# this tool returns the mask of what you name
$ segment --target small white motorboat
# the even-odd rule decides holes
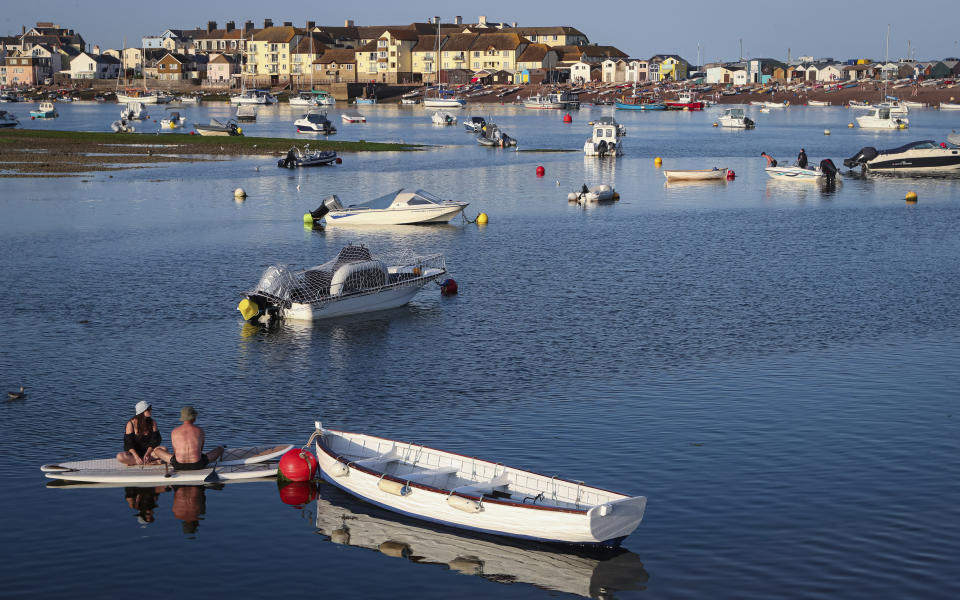
[[[348,110],[341,113],[341,120],[346,123],[365,123],[367,119],[363,115],[356,111],[352,110]]]
[[[948,110],[952,111],[956,110],[960,110],[960,103],[941,102],[939,105],[939,110]]]
[[[309,145],[305,145],[302,149],[297,147],[292,147],[284,158],[278,159],[278,167],[285,168],[291,168],[314,166],[322,166],[332,164],[336,162],[338,157],[336,151],[331,150],[321,151],[319,150],[309,151]]]
[[[903,105],[908,108],[914,109],[915,108],[923,108],[927,107],[927,103],[915,101],[906,100],[908,101],[903,101]]]
[[[0,128],[6,128],[15,127],[20,124],[18,120],[13,114],[9,112],[4,110],[0,110]]]
[[[314,94],[310,92],[299,92],[298,94],[289,98],[288,102],[290,106],[318,106],[319,104]]]
[[[790,105],[789,101],[777,102],[765,101],[762,102],[762,106],[769,109],[784,109]]]
[[[111,123],[111,128],[113,132],[118,133],[131,133],[135,132],[135,128],[133,124],[124,119],[120,119]]]
[[[728,169],[715,167],[712,169],[688,170],[663,170],[666,180],[670,182],[689,181],[726,181]]]
[[[30,116],[34,118],[54,118],[59,116],[53,102],[46,101],[40,103],[37,109],[30,110]]]
[[[257,109],[255,104],[243,104],[237,106],[236,119],[239,122],[255,122],[257,118]]]
[[[210,123],[206,125],[198,124],[194,123],[194,128],[197,134],[204,136],[242,136],[242,130],[233,119],[223,122],[216,119],[210,119]]]
[[[197,94],[192,95],[184,95],[179,97],[178,99],[181,104],[200,104],[202,100],[201,96]]]
[[[820,166],[816,166],[803,168],[795,166],[773,167],[767,167],[765,170],[769,177],[775,180],[782,181],[823,182],[832,180],[839,180],[841,177],[836,168],[832,167],[832,174],[830,168],[825,169]],[[830,164],[832,166],[832,160]]]
[[[354,496],[392,511],[435,523],[496,535],[555,543],[609,547],[616,547],[639,526],[645,511],[646,497],[618,493],[575,481],[543,475],[493,462],[408,442],[324,428],[319,421],[313,434],[321,478]]]
[[[298,133],[318,133],[327,135],[336,133],[336,128],[329,119],[326,112],[321,110],[310,110],[294,123]]]
[[[162,119],[160,123],[162,128],[167,129],[174,129],[181,128],[185,125],[186,121],[185,117],[181,116],[179,112],[171,111],[166,119]]]
[[[420,103],[422,101],[418,98],[401,98],[401,100],[400,104],[403,105],[416,105]]]
[[[246,90],[237,95],[231,96],[230,100],[231,104],[255,104],[266,105],[276,103],[276,98],[266,91],[260,90]]]
[[[264,323],[280,318],[310,321],[395,308],[408,303],[422,287],[446,274],[445,262],[442,254],[419,256],[406,254],[393,258],[376,258],[362,244],[343,247],[335,259],[321,265],[300,271],[293,271],[283,265],[275,265],[267,268],[254,289],[246,293],[237,307],[245,320]]]
[[[567,198],[569,202],[588,203],[606,202],[619,199],[619,196],[611,186],[604,184],[588,187],[585,183],[579,191],[569,193]]]
[[[122,120],[132,121],[133,120],[145,120],[149,118],[149,116],[142,102],[136,101],[132,101],[126,103],[120,114]]]
[[[892,115],[890,108],[871,108],[866,115],[860,116],[855,119],[860,128],[869,129],[882,129],[887,130],[906,129],[909,124],[909,119]]]
[[[755,127],[755,123],[751,118],[747,117],[743,108],[727,108],[724,112],[717,120],[718,124],[723,127],[747,129],[751,129]]]
[[[831,105],[830,101],[829,101],[808,100],[807,105],[809,106],[818,107],[822,107],[829,106]]]
[[[626,136],[626,129],[624,125],[620,124],[612,117],[602,117],[592,123],[593,135],[584,142],[584,155],[589,156],[618,156],[623,155],[622,138]]]
[[[486,124],[486,120],[482,117],[475,116],[471,116],[464,121],[463,124],[466,132],[475,133],[480,133]]]
[[[366,225],[400,225],[438,223],[447,223],[468,206],[467,202],[442,199],[427,191],[405,192],[401,189],[367,202],[344,207],[336,195],[326,197],[319,208],[304,215],[304,221],[309,224],[316,223],[323,218],[328,226]]]
[[[456,125],[457,121],[457,117],[448,112],[442,111],[437,111],[432,115],[431,120],[434,125]]]

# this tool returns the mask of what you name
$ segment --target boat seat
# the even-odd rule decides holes
[[[477,495],[492,494],[497,488],[501,488],[510,484],[506,474],[502,474],[487,481],[482,481],[474,482],[468,485],[453,488],[451,492],[469,495]]]
[[[413,471],[405,474],[397,474],[393,476],[397,478],[413,482],[421,482],[432,477],[436,477],[455,474],[460,470],[456,467],[451,466],[433,469]]]
[[[380,470],[388,464],[400,460],[401,456],[396,451],[394,447],[389,452],[376,456],[350,462],[349,464],[374,469]]]

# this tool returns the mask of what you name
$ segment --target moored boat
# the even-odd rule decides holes
[[[6,128],[15,127],[20,124],[18,120],[13,114],[9,112],[4,110],[0,110],[0,128]]]
[[[488,123],[482,127],[481,132],[477,138],[477,143],[484,146],[493,147],[508,147],[517,145],[517,141],[505,133],[494,123]]]
[[[54,118],[59,116],[54,104],[51,102],[41,102],[37,109],[30,110],[30,116],[34,118]]]
[[[645,512],[646,498],[619,493],[556,477],[551,477],[493,462],[415,444],[363,434],[327,429],[317,422],[314,434],[320,474],[324,480],[363,500],[393,511],[431,522],[497,535],[557,543],[616,547],[639,526]]]
[[[643,110],[647,111],[652,110],[666,110],[667,106],[664,103],[651,100],[644,100],[638,97],[624,97],[614,101],[615,109],[626,110]]]
[[[161,128],[168,129],[174,129],[181,128],[185,125],[186,121],[185,117],[181,116],[179,112],[175,111],[171,111],[167,117],[160,122]]]
[[[594,134],[584,143],[584,153],[588,156],[619,156],[623,154],[622,143],[622,138],[626,136],[626,128],[611,117],[601,117],[592,124]]]
[[[483,117],[473,116],[466,119],[463,123],[466,132],[479,133],[486,124],[486,121]]]
[[[755,127],[755,123],[751,118],[747,117],[743,108],[727,108],[717,121],[721,127],[751,129]]]
[[[365,123],[367,119],[363,115],[356,111],[349,110],[341,113],[341,120],[346,123]]]
[[[266,268],[254,289],[246,293],[237,307],[246,321],[267,322],[276,319],[315,320],[396,308],[408,303],[422,287],[446,274],[445,260],[441,254],[418,256],[406,254],[396,258],[375,258],[367,248],[361,245],[351,245],[343,248],[335,258],[321,265],[300,271],[293,271],[283,265],[276,265]]]
[[[956,110],[960,110],[960,103],[941,102],[939,105],[939,110],[948,110],[952,111]]]
[[[698,100],[697,101],[693,92],[680,92],[677,99],[665,101],[664,103],[668,109],[677,110],[702,110],[704,107],[704,102]]]
[[[278,160],[278,167],[285,168],[293,168],[313,166],[320,166],[332,164],[336,162],[338,157],[336,151],[330,150],[325,151],[315,150],[313,151],[309,150],[309,145],[305,145],[302,149],[295,146],[290,149],[285,157]]]
[[[861,165],[865,171],[895,174],[943,174],[960,172],[960,149],[937,144],[934,140],[923,140],[909,143],[892,149],[878,150],[873,147],[865,147],[852,157],[844,160],[844,165],[851,169]]]
[[[841,178],[831,160],[829,167],[817,166],[806,168],[802,168],[798,166],[768,167],[765,170],[768,176],[775,180],[782,181],[822,182],[829,181],[832,177],[835,181]]]
[[[432,115],[431,119],[433,124],[438,125],[456,125],[457,121],[457,117],[448,112],[442,111],[437,111]]]
[[[860,116],[855,119],[860,128],[869,129],[884,129],[888,130],[905,129],[909,126],[909,120],[905,117],[892,115],[890,108],[871,108],[866,115]]]
[[[233,119],[223,122],[216,119],[210,119],[210,123],[206,125],[198,124],[194,123],[194,128],[197,134],[204,136],[242,136],[242,130]]]
[[[235,117],[238,122],[255,122],[257,118],[257,112],[256,105],[250,104],[242,104],[237,107],[236,117]]]
[[[830,101],[829,101],[808,100],[807,104],[808,106],[821,107],[830,106]]]
[[[317,110],[312,109],[294,122],[294,124],[298,133],[319,133],[327,135],[336,133],[336,128],[329,119],[325,111]]]
[[[569,202],[588,203],[606,202],[619,199],[619,194],[610,186],[606,184],[602,184],[588,187],[585,183],[581,189],[576,192],[569,193],[567,198]]]
[[[712,169],[686,170],[664,170],[663,172],[666,179],[671,182],[684,181],[726,181],[728,169],[715,167]]]
[[[436,223],[447,223],[464,210],[468,203],[463,201],[445,200],[429,192],[419,189],[414,192],[406,192],[402,189],[363,203],[344,207],[336,195],[325,198],[318,209],[304,215],[304,221],[309,224],[315,224],[323,220],[329,226],[366,225],[402,225]]]

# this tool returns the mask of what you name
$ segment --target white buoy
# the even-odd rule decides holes
[[[824,135],[830,135],[831,133],[830,129],[825,129],[824,131]]]
[[[240,187],[239,187],[234,190],[234,197],[238,199],[241,199],[246,197],[247,195],[244,189]]]

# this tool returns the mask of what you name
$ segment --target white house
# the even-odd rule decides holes
[[[845,74],[842,69],[843,65],[834,63],[822,67],[819,71],[817,77],[818,81],[825,82],[831,82],[840,81],[845,78]]]
[[[627,61],[623,59],[618,58],[614,59],[607,59],[601,63],[602,72],[601,79],[604,82],[622,83],[627,81]]]
[[[121,64],[120,60],[112,56],[104,55],[96,55],[86,52],[82,52],[71,60],[70,67],[70,77],[73,79],[109,79],[118,77]]]
[[[587,82],[591,81],[591,64],[581,61],[573,63],[570,67],[570,82]]]
[[[729,84],[734,82],[734,71],[724,66],[715,66],[706,68],[706,74],[705,83],[710,84]]]
[[[631,82],[642,82],[648,80],[648,61],[641,59],[629,59],[626,68],[626,81]]]

